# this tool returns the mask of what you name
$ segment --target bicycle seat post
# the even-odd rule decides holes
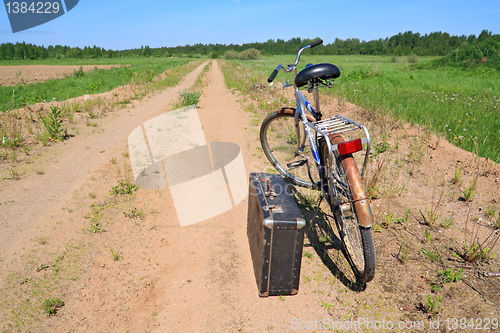
[[[320,120],[322,116],[320,108],[320,104],[318,88],[319,84],[318,83],[314,83],[313,85],[313,89],[312,89],[315,107],[316,114],[317,116],[317,120]]]

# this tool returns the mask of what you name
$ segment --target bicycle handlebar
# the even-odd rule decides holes
[[[284,66],[280,65],[272,72],[268,79],[268,83],[272,83],[281,68],[285,73],[291,72],[290,71],[296,67],[299,61],[301,53],[305,50],[309,48],[312,48],[319,45],[323,43],[323,40],[320,38],[305,46],[298,51],[297,56],[295,61],[293,65],[288,65],[288,68],[285,69]]]
[[[321,38],[311,43],[310,46],[312,48],[323,43],[323,41]]]

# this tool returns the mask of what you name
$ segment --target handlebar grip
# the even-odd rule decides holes
[[[274,82],[273,81],[277,75],[278,73],[278,69],[275,69],[269,77],[267,81],[268,81],[268,83]]]
[[[323,40],[321,39],[319,39],[315,41],[310,44],[311,49],[312,48],[323,43]]]

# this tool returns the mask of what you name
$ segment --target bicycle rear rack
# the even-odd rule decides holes
[[[364,178],[365,172],[367,166],[371,143],[369,132],[365,126],[342,116],[337,115],[329,119],[322,120],[315,122],[311,123],[312,127],[322,136],[326,135],[329,136],[333,134],[338,134],[356,130],[362,130],[365,137],[360,139],[362,144],[366,144],[366,148],[363,166],[361,173],[361,177]],[[338,145],[332,145],[332,150],[339,151]]]

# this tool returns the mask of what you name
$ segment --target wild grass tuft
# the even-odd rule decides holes
[[[173,109],[176,109],[192,105],[196,106],[199,101],[201,94],[201,92],[197,91],[190,91],[184,90],[186,91],[181,92],[179,98],[175,104],[174,102]]]

